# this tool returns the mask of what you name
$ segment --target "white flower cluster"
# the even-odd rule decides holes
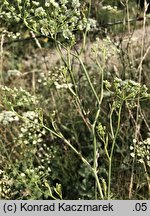
[[[33,1],[26,0],[25,4],[23,0],[14,0],[12,4],[7,0],[1,0],[3,4],[3,9],[4,13],[0,13],[1,18],[11,25],[11,23],[15,23],[23,20],[24,24],[29,28],[35,31],[43,34],[47,36],[55,37],[55,39],[58,34],[59,36],[58,40],[66,39],[69,43],[74,44],[75,42],[75,36],[74,32],[77,30],[84,30],[84,29],[88,30],[92,29],[96,27],[96,21],[92,19],[88,19],[82,15],[81,5],[79,0],[64,0],[60,1],[52,0],[39,1],[41,0]],[[22,17],[24,13],[26,15],[23,17]]]
[[[32,1],[32,4],[36,6],[39,6],[40,3],[36,1]]]
[[[134,158],[135,156],[140,163],[144,163],[144,161],[147,165],[148,166],[150,167],[150,138],[145,139],[144,141],[140,141],[138,144],[137,142],[134,138],[133,143],[133,144],[135,144],[130,146],[131,154],[130,152],[131,157],[133,157]]]
[[[95,56],[96,58],[96,56],[100,58],[104,65],[107,65],[108,60],[110,60],[110,56],[112,59],[112,57],[117,55],[119,52],[119,48],[118,50],[109,36],[108,36],[102,40],[99,39],[101,38],[96,38],[96,42],[94,44],[92,48],[93,53],[94,51]]]
[[[0,123],[4,125],[5,125],[9,124],[13,122],[18,122],[19,121],[19,117],[13,112],[11,111],[7,111],[5,110],[1,112],[0,115]]]
[[[117,12],[118,10],[116,6],[112,7],[111,5],[106,5],[108,6],[103,6],[102,9],[105,10],[112,11],[113,12]]]
[[[22,145],[23,142],[26,145],[31,146],[31,149],[34,149],[35,152],[34,153],[36,152],[36,148],[38,144],[43,142],[42,136],[46,133],[45,129],[42,129],[39,123],[38,113],[34,111],[26,111],[28,112],[24,112],[22,116],[23,116],[23,120],[24,120],[20,127],[20,132],[19,136],[16,140],[16,142],[20,145]],[[33,144],[35,147],[35,149],[33,148],[32,147]]]
[[[28,118],[26,119],[35,120],[33,119],[38,118],[38,113],[34,111],[28,111],[23,113],[23,117]]]
[[[125,101],[127,106],[130,108],[133,108],[137,106],[137,99],[139,98],[140,100],[144,99],[148,99],[150,98],[150,94],[146,91],[148,91],[148,87],[147,89],[146,85],[141,85],[141,84],[136,82],[132,80],[124,80],[124,81],[121,79],[116,77],[112,85],[109,81],[105,82],[106,85],[104,86],[107,88],[108,92],[113,93],[114,96],[115,94],[116,100],[114,101],[114,105],[116,108],[118,107]]]
[[[32,95],[27,91],[21,87],[19,88],[13,87],[15,88],[10,88],[6,86],[0,86],[1,94],[5,95],[3,96],[2,97],[4,103],[10,104],[8,105],[14,107],[21,107],[19,106],[27,107],[25,106],[31,107],[32,105],[36,105],[38,103],[38,99],[34,96]]]
[[[50,5],[55,6],[53,7],[59,8],[59,4],[54,0],[46,0],[45,2],[45,6],[48,7],[50,7]]]
[[[66,79],[68,78],[65,78],[67,73],[67,68],[63,66],[58,67],[60,68],[56,67],[51,71],[49,71],[48,75],[47,75],[43,73],[41,73],[39,78],[38,79],[38,85],[39,83],[38,89],[40,86],[43,90],[44,87],[48,87],[48,88],[52,86],[53,84],[56,88],[57,89],[69,89],[73,87],[73,84],[69,82],[66,82]]]
[[[8,70],[7,73],[7,77],[13,77],[13,78],[21,76],[21,72],[19,70],[13,69],[15,70]]]
[[[80,3],[79,0],[72,0],[72,6],[73,8],[77,8],[80,7]]]
[[[4,28],[0,28],[0,35],[4,35],[6,40],[6,38],[8,38],[13,40],[14,39],[18,39],[20,36],[20,32],[16,32],[16,33],[9,31]],[[4,12],[0,13],[0,19],[2,17],[2,13]]]
[[[97,23],[95,19],[89,18],[87,21],[87,31],[93,30],[97,28]]]
[[[73,84],[71,83],[67,83],[59,84],[58,82],[54,82],[56,89],[69,89],[73,87]]]
[[[50,165],[53,158],[54,160],[56,152],[55,153],[55,148],[52,144],[49,148],[49,145],[45,143],[41,145],[38,149],[37,154],[36,152],[39,161],[41,165],[37,167],[39,168],[36,168],[43,171],[46,170],[49,172],[51,172]]]
[[[46,17],[46,12],[43,7],[40,7],[36,8],[35,12],[35,16],[44,17]]]
[[[3,170],[0,170],[0,192],[1,198],[5,198],[7,199],[11,192],[11,187],[13,183],[13,179],[8,176]]]

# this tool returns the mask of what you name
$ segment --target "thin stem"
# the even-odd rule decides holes
[[[96,113],[94,122],[92,126],[93,142],[93,168],[96,172],[97,170],[97,165],[98,167],[97,160],[97,146],[96,131],[96,126],[98,119],[100,115],[101,108],[101,104],[103,99],[103,89],[104,83],[103,85],[104,79],[104,71],[99,62],[97,58],[96,57],[96,62],[101,72],[101,89],[100,100],[98,97],[98,102],[99,100],[98,105],[99,103],[98,109]],[[95,182],[95,200],[97,197],[97,182]]]
[[[78,59],[83,69],[85,75],[89,84],[92,91],[97,101],[98,105],[100,104],[100,101],[98,96],[91,81],[88,73],[82,60],[80,56],[77,56]]]
[[[93,142],[93,168],[95,171],[96,173],[97,171],[97,165],[98,167],[97,160],[97,143],[96,134],[96,130],[95,132],[97,120],[99,116],[100,112],[100,106],[96,114],[95,120],[92,126],[92,130]],[[97,197],[97,181],[95,178],[96,183],[95,181],[95,200]]]
[[[118,117],[117,128],[113,138],[111,150],[109,160],[109,165],[108,180],[108,199],[110,199],[111,186],[109,185],[111,185],[111,181],[112,167],[112,162],[114,150],[115,145],[117,136],[118,136],[118,134],[120,127],[121,114],[122,108],[122,103],[119,108]],[[112,110],[111,113],[110,118],[112,118],[113,112]]]
[[[147,182],[148,188],[148,199],[150,199],[150,178],[148,173],[147,170],[145,162],[143,160],[143,164],[146,175]]]
[[[82,107],[81,101],[79,97],[76,83],[73,72],[71,66],[71,61],[70,56],[72,55],[70,48],[66,48],[65,50],[67,51],[67,60],[65,59],[63,54],[62,52],[61,45],[56,43],[56,47],[58,52],[60,56],[67,68],[68,69],[70,78],[73,84],[75,90],[74,90],[71,88],[69,88],[69,90],[73,96],[75,100],[75,102],[79,110],[79,112],[81,116],[89,131],[91,132],[91,125],[90,120],[85,117],[86,115],[86,110],[85,112],[83,105]]]
[[[2,34],[0,46],[0,84],[4,84],[3,73],[3,50],[4,38],[4,34]]]
[[[83,41],[82,46],[80,51],[80,55],[85,49],[87,36],[88,30],[88,20],[90,16],[92,3],[92,0],[89,0],[89,5],[88,9],[87,22],[85,32],[83,34]]]
[[[66,139],[65,138],[60,131],[59,133],[54,131],[43,124],[41,123],[36,123],[29,119],[22,116],[15,111],[13,107],[11,107],[12,111],[15,112],[16,115],[20,118],[25,121],[27,120],[35,124],[36,125],[40,126],[44,128],[55,136],[59,138],[65,142],[63,143],[65,143],[73,150],[75,154],[77,154],[82,161],[92,172],[96,180],[98,186],[98,190],[100,194],[101,199],[104,199],[103,192],[102,194],[102,189],[100,184],[99,179],[97,175],[97,171],[94,169],[93,168],[90,164],[81,154],[70,142]]]
[[[104,197],[101,186],[97,173],[97,171],[96,171],[93,169],[92,169],[94,176],[96,180],[99,193],[102,200],[104,199]]]

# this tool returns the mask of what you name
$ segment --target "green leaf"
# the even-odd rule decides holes
[[[62,198],[62,191],[61,184],[56,183],[56,188],[54,188],[54,190],[60,198],[61,200]]]

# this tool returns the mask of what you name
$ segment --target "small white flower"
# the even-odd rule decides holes
[[[45,2],[45,6],[48,7],[50,6],[51,3],[54,7],[58,8],[59,6],[59,4],[54,0],[48,0]]]
[[[21,173],[20,175],[21,177],[25,177],[25,173]]]
[[[77,8],[80,7],[80,3],[79,0],[72,0],[72,6],[73,8]]]
[[[133,157],[134,159],[135,155],[134,153],[130,153],[131,157]]]
[[[27,145],[29,142],[26,140],[24,140],[24,144]]]
[[[142,163],[144,162],[143,159],[139,159],[139,162]]]
[[[133,146],[130,146],[130,150],[133,150],[134,149]]]
[[[136,144],[136,139],[133,139],[133,143]]]
[[[46,14],[45,9],[44,11],[43,7],[38,7],[35,11],[35,15],[38,16],[45,16]]]
[[[32,4],[36,6],[39,6],[40,3],[36,1],[32,1]]]
[[[33,145],[36,145],[37,141],[33,140]]]

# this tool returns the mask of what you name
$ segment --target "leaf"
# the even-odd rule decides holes
[[[50,186],[46,181],[45,183],[46,188],[47,187],[49,191],[49,195],[55,200],[57,199],[53,196],[52,191]]]
[[[62,198],[62,191],[61,184],[56,183],[56,188],[54,188],[54,190],[60,198],[61,200]]]

